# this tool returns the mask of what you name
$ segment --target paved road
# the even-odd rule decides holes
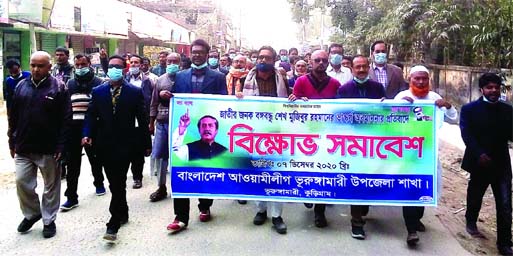
[[[112,246],[106,244],[100,239],[105,231],[105,223],[108,219],[108,205],[111,193],[101,197],[95,196],[90,172],[88,166],[84,164],[79,186],[80,206],[72,211],[58,214],[57,221],[57,236],[48,240],[42,237],[42,222],[38,222],[28,234],[17,234],[16,228],[22,218],[14,186],[3,184],[0,188],[0,201],[2,205],[0,216],[0,255],[165,255],[339,255],[469,255],[449,233],[435,216],[432,208],[427,209],[423,221],[427,227],[427,232],[420,234],[421,240],[416,249],[409,249],[405,242],[406,233],[400,207],[371,207],[366,227],[367,239],[363,241],[353,239],[350,235],[350,224],[349,207],[341,205],[328,207],[326,214],[330,225],[322,230],[313,226],[313,210],[305,208],[302,204],[285,204],[283,217],[288,227],[287,235],[280,235],[273,231],[269,222],[262,226],[254,226],[251,221],[255,213],[254,204],[240,205],[231,200],[216,200],[212,209],[213,219],[210,223],[200,223],[197,217],[197,200],[193,200],[189,229],[171,236],[164,227],[172,220],[172,200],[168,199],[157,203],[149,203],[148,196],[155,188],[156,179],[151,179],[146,168],[144,187],[139,190],[128,188],[128,201],[130,209],[130,222],[119,231],[119,243]],[[9,174],[10,160],[3,155],[3,174]],[[2,151],[7,148],[6,141],[2,139]],[[63,195],[66,185],[64,181],[61,189]],[[41,196],[42,192],[41,185],[37,190]]]

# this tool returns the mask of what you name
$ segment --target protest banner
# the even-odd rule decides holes
[[[412,104],[403,102],[371,100],[318,100],[289,102],[285,99],[262,97],[247,97],[240,99],[230,96],[177,94],[173,97],[170,115],[170,164],[172,197],[264,200],[271,201],[378,205],[412,205],[435,206],[437,202],[437,158],[436,119],[444,115],[437,112],[432,101],[420,101]]]

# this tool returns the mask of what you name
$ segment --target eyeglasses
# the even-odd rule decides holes
[[[257,57],[259,58],[257,59],[262,60],[267,59],[268,60],[272,60],[273,59],[272,56],[261,55]]]
[[[108,66],[109,70],[111,68],[124,69],[124,66],[122,65],[113,64],[109,64]]]
[[[319,62],[328,63],[328,58],[321,58],[323,59],[319,58],[317,58],[313,60],[315,63],[321,63]]]

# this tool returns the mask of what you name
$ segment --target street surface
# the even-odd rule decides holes
[[[0,255],[175,255],[370,255],[470,255],[447,230],[436,217],[434,208],[427,208],[423,221],[427,228],[427,232],[419,233],[421,239],[419,244],[414,250],[407,247],[405,240],[407,235],[400,207],[371,207],[365,228],[367,239],[362,241],[353,239],[350,234],[350,221],[349,206],[335,205],[327,208],[326,213],[329,224],[328,228],[320,229],[313,225],[314,209],[306,209],[303,204],[291,203],[285,204],[283,218],[288,227],[287,235],[278,235],[271,227],[270,220],[262,226],[253,226],[252,221],[255,211],[255,205],[251,202],[243,206],[232,200],[215,200],[212,208],[213,220],[207,223],[199,222],[196,198],[191,201],[191,220],[187,229],[179,234],[170,235],[165,226],[173,220],[172,201],[169,197],[165,200],[155,203],[149,202],[149,196],[156,188],[156,179],[149,176],[149,166],[145,166],[145,175],[142,189],[136,190],[132,189],[131,173],[129,173],[127,193],[130,210],[130,220],[118,233],[118,244],[107,245],[101,238],[105,231],[105,224],[109,217],[108,206],[111,194],[99,197],[95,195],[90,170],[85,156],[79,184],[79,207],[67,212],[60,212],[56,218],[57,235],[50,239],[44,239],[41,234],[43,226],[41,221],[35,224],[31,232],[24,234],[17,233],[16,228],[23,217],[19,208],[14,182],[13,165],[8,153],[5,115],[0,120],[1,147],[0,170],[0,201],[3,205],[0,214]],[[64,192],[67,184],[63,180],[61,204],[65,201]],[[444,126],[443,130],[448,129],[454,133],[454,128]],[[42,187],[38,186],[37,191],[42,195]],[[42,179],[37,182],[42,185]],[[450,135],[451,139],[457,135]]]

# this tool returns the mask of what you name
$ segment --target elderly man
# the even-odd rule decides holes
[[[387,99],[392,99],[401,91],[408,89],[406,85],[402,71],[399,67],[391,64],[387,64],[387,44],[383,41],[376,41],[371,45],[371,49],[373,62],[370,73],[370,78],[376,81],[380,82],[385,89]]]
[[[352,77],[351,73],[351,69],[348,68],[342,65],[343,59],[344,50],[341,44],[334,43],[329,46],[329,58],[330,64],[327,70],[328,75],[338,80],[342,84],[347,83],[345,82],[351,81]]]
[[[339,98],[358,98],[377,99],[381,99],[385,97],[385,91],[382,85],[378,82],[374,81],[369,78],[369,62],[368,58],[362,55],[356,55],[353,60],[353,79],[340,87],[338,91]],[[352,237],[361,240],[365,239],[365,233],[363,228],[365,223],[363,217],[369,212],[369,205],[351,205],[351,213]]]
[[[155,202],[159,201],[167,197],[166,177],[169,157],[168,135],[169,123],[169,109],[170,99],[172,95],[171,92],[175,82],[176,74],[180,69],[179,65],[181,60],[179,53],[170,53],[166,59],[167,64],[166,73],[158,78],[157,82],[152,95],[150,107],[150,119],[149,128],[150,132],[155,134],[153,147],[152,150],[152,158],[154,162],[152,173],[157,173],[158,189],[150,195],[150,201]]]
[[[242,92],[243,86],[247,75],[249,71],[246,68],[247,58],[241,55],[237,55],[232,62],[232,67],[226,77],[228,95],[234,95],[238,92]]]
[[[14,91],[12,108],[9,117],[9,128],[8,132],[10,152],[15,161],[17,192],[22,213],[25,217],[18,227],[18,232],[23,233],[29,231],[35,222],[42,218],[44,223],[43,234],[45,238],[53,237],[56,233],[55,219],[59,208],[60,198],[60,170],[58,162],[62,155],[69,132],[69,127],[72,115],[70,97],[63,83],[50,75],[51,66],[50,61],[51,57],[47,52],[37,51],[30,57],[31,77],[21,81]],[[37,183],[37,171],[38,167],[42,173],[44,184],[44,191],[42,204],[40,204],[39,197],[35,190]]]
[[[496,244],[501,255],[513,255],[511,237],[512,216],[511,187],[512,173],[508,146],[508,142],[513,141],[513,110],[511,105],[499,101],[500,95],[501,78],[494,73],[485,73],[479,80],[479,86],[482,96],[475,101],[462,106],[460,124],[461,134],[466,147],[462,163],[462,168],[470,173],[470,178],[467,191],[466,229],[468,233],[475,237],[483,237],[476,225],[478,218],[483,196],[490,184],[496,201],[497,239]]]
[[[249,72],[245,82],[243,92],[235,94],[239,97],[248,96],[257,96],[280,97],[284,98],[288,96],[287,80],[281,74],[273,64],[276,57],[276,52],[271,46],[262,46],[258,52],[258,61],[256,67]],[[273,226],[279,234],[286,234],[287,228],[281,216],[283,208],[283,203],[279,202],[273,202],[257,201],[257,213],[253,220],[254,225],[263,225],[267,219],[267,211],[268,205],[270,206]]]
[[[419,65],[411,68],[410,71],[410,77],[409,90],[405,90],[396,95],[395,99],[403,99],[412,103],[416,100],[430,100],[434,101],[436,106],[441,109],[444,113],[446,120],[452,123],[457,123],[457,117],[458,115],[456,109],[448,102],[435,92],[431,90],[429,80],[429,72],[426,67]],[[405,206],[403,209],[403,218],[404,218],[408,234],[406,241],[408,245],[413,246],[417,244],[419,240],[419,237],[417,231],[425,232],[425,227],[420,220],[423,216],[424,212],[424,207],[410,206]],[[437,171],[438,175],[438,179],[439,183],[438,188],[441,193],[441,165],[439,162]]]

